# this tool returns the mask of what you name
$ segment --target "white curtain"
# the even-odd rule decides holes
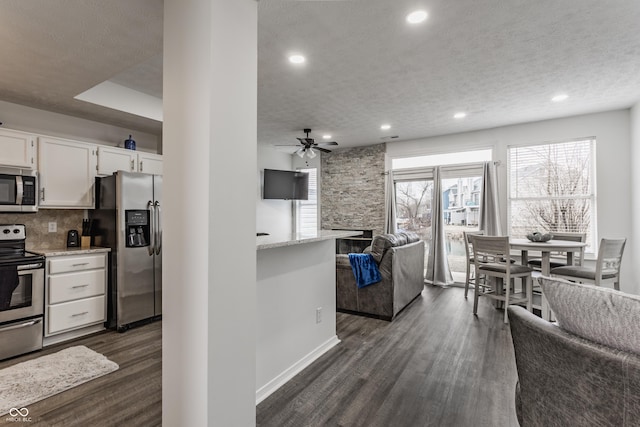
[[[386,175],[386,187],[385,210],[385,224],[384,233],[396,233],[396,206],[395,191],[393,173],[390,169]]]
[[[429,250],[427,265],[427,271],[425,281],[433,285],[442,286],[453,284],[453,278],[448,263],[445,239],[442,198],[442,186],[440,176],[440,167],[435,167],[433,174],[433,196],[431,217],[432,221],[432,233],[431,246]]]
[[[484,231],[486,235],[495,236],[502,236],[502,231],[499,206],[498,201],[497,172],[497,165],[493,162],[485,162],[483,168],[483,185],[481,197],[479,220],[479,228]]]

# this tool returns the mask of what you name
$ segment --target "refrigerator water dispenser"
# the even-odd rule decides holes
[[[144,247],[149,246],[150,229],[149,218],[149,210],[125,210],[125,229],[127,234],[126,241],[126,247]]]

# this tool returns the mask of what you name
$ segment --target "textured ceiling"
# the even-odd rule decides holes
[[[312,138],[329,132],[341,147],[381,142],[384,137],[398,135],[403,140],[628,107],[640,100],[640,0],[482,0],[386,0],[308,1],[264,0],[259,2],[258,142],[272,145],[294,142],[305,127],[313,128]],[[161,133],[161,123],[74,100],[73,96],[107,79],[155,96],[162,96],[162,0],[1,0],[0,5],[0,55],[0,99],[154,133]],[[405,23],[406,14],[420,7],[430,12],[427,22],[413,27]],[[304,54],[308,61],[300,67],[289,64],[286,57],[295,51]],[[562,103],[550,103],[551,96],[566,92],[570,97]],[[452,119],[454,112],[465,111],[469,115],[463,120]],[[379,130],[383,122],[393,125],[389,131]]]

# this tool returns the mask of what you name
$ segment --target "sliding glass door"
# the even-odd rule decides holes
[[[431,209],[433,193],[433,181],[430,179],[415,179],[417,180],[396,181],[395,185],[396,207],[396,227],[398,231],[406,230],[416,232],[425,243],[425,266],[429,250],[431,239]]]
[[[444,221],[444,229],[448,256],[449,266],[455,282],[464,284],[466,271],[466,253],[464,241],[464,231],[478,231],[480,200],[482,181],[482,176],[461,176],[459,177],[442,179],[442,190]]]

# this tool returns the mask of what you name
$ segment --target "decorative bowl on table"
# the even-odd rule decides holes
[[[549,233],[532,232],[532,233],[527,234],[526,238],[532,242],[546,242],[552,239],[553,235]]]

